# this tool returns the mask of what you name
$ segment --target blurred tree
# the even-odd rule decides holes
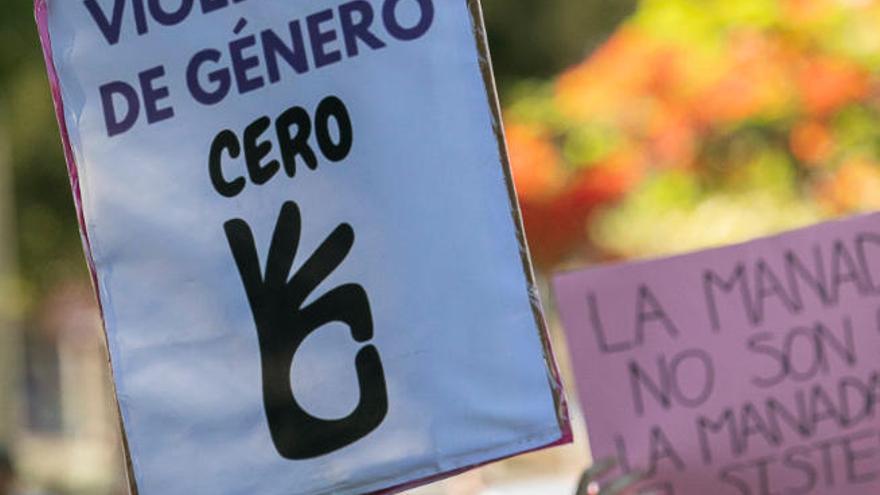
[[[28,42],[32,35],[29,31],[32,25],[24,22],[30,18],[32,8],[29,2],[23,1],[10,2],[2,8],[4,16],[0,16],[0,84],[0,88],[5,88],[10,79],[15,73],[15,69],[25,63],[32,55],[29,50],[22,50],[23,46]]]
[[[543,82],[529,85],[508,99],[505,118],[513,168],[534,259],[545,272],[590,260],[654,256],[737,242],[856,212],[875,211],[880,205],[880,39],[875,33],[880,17],[880,0],[843,1],[837,0],[640,0],[636,13],[617,29],[610,39],[580,63]]]
[[[17,0],[4,5],[0,21],[0,129],[5,128],[10,145],[14,235],[1,234],[16,241],[21,277],[18,286],[18,298],[23,310],[33,306],[56,281],[72,277],[84,277],[86,273],[79,244],[76,221],[64,165],[64,160],[33,16],[32,1]]]
[[[4,104],[5,95],[0,93],[0,397],[11,397],[15,394],[19,377],[19,336],[18,327],[14,323],[14,312],[13,305],[15,290],[14,252],[16,247],[12,218],[11,157],[11,138],[8,131],[9,115]],[[17,418],[16,401],[6,401],[0,408],[0,471],[4,471],[4,449],[11,443]],[[13,49],[0,49],[0,88],[5,88],[20,59],[18,51]],[[8,15],[0,18],[0,42],[2,47],[13,47],[17,36],[13,28],[12,16]],[[9,473],[0,472],[0,492],[6,493],[4,487],[11,482]],[[14,6],[11,10],[17,14],[18,6]]]

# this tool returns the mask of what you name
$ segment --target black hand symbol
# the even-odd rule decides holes
[[[261,273],[253,234],[247,223],[239,218],[225,223],[226,234],[246,291],[258,332],[262,369],[264,404],[274,446],[283,457],[293,460],[313,458],[333,452],[357,441],[376,429],[389,411],[384,372],[377,349],[372,345],[365,346],[358,352],[355,362],[361,394],[359,404],[349,416],[338,420],[325,420],[312,416],[298,404],[290,384],[291,369],[298,348],[311,333],[333,321],[348,325],[356,342],[365,343],[373,338],[373,323],[367,294],[359,284],[346,284],[329,291],[309,305],[302,307],[305,300],[346,258],[354,243],[354,232],[348,224],[341,224],[289,280],[289,275],[297,252],[301,230],[300,210],[294,202],[288,202],[282,207],[269,250],[264,278]]]

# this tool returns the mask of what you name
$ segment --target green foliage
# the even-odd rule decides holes
[[[33,304],[55,283],[73,277],[84,279],[87,275],[83,258],[59,134],[30,1],[16,0],[4,5],[0,23],[0,132],[6,132],[5,140],[11,143],[10,157],[12,166],[14,219],[16,230],[14,236],[20,265],[22,301]]]

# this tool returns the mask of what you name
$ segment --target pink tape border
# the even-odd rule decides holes
[[[64,115],[64,105],[61,92],[60,79],[57,72],[52,54],[52,45],[48,23],[48,13],[47,0],[35,0],[34,11],[50,86],[54,104],[55,112],[61,135],[71,187],[73,193],[79,226],[86,257],[93,283],[96,291],[98,290],[97,277],[84,215],[80,185],[79,173],[70,141],[69,133]]]
[[[40,40],[55,111],[61,137],[83,248],[98,306],[106,343],[108,338],[104,316],[103,306],[98,278],[85,218],[80,183],[80,175],[70,141],[69,131],[66,122],[60,80],[54,61],[48,18],[47,0],[34,0],[34,14]],[[111,384],[113,390],[124,454],[127,480],[132,494],[137,495],[138,491],[127,437],[124,426],[124,420],[119,403],[114,379]],[[108,354],[111,365],[111,376],[113,373],[112,356]]]
[[[72,148],[66,122],[60,81],[54,61],[48,19],[47,0],[34,0],[34,12],[54,105],[56,117],[59,127],[85,255],[103,321],[103,310],[95,265],[85,218],[80,185],[79,171]],[[551,381],[551,386],[557,408],[561,437],[555,442],[481,463],[471,465],[374,492],[372,495],[390,495],[449,478],[480,467],[541,450],[566,445],[573,442],[573,433],[563,386],[546,327],[541,316],[536,315],[541,321],[539,328],[544,345]],[[490,105],[497,123],[496,132],[502,154],[502,161],[509,188],[512,192],[512,181],[503,130],[494,77],[490,64],[481,62],[484,80],[489,94]],[[490,60],[483,22],[482,11],[479,0],[467,0],[481,57],[486,61]],[[129,481],[133,495],[138,493],[124,426],[122,432]],[[511,194],[511,203],[521,241],[521,249],[526,249],[518,202],[515,194]],[[530,281],[534,285],[531,269],[527,268]]]

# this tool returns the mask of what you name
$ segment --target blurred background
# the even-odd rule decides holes
[[[742,240],[880,207],[880,0],[483,0],[503,106],[513,168],[532,254],[542,281],[555,270],[603,262],[668,254]],[[125,493],[117,418],[102,332],[83,257],[58,133],[29,0],[9,0],[0,9],[0,494],[9,480],[4,458],[13,461],[21,493],[104,495]],[[577,473],[589,460],[580,430],[581,444],[504,463],[419,492],[486,495],[571,493]],[[549,319],[555,318],[548,298]]]

